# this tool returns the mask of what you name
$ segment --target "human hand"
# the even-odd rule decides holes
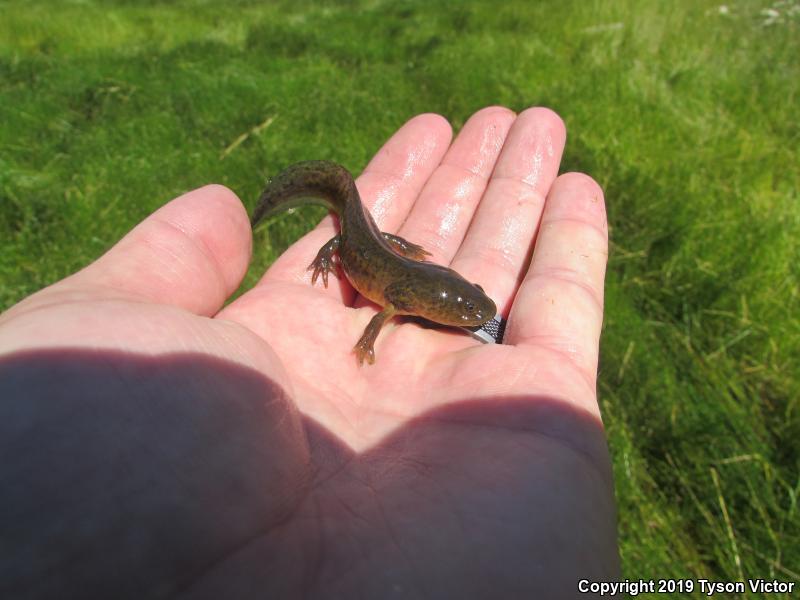
[[[577,579],[610,579],[618,572],[611,473],[595,392],[607,231],[602,193],[588,177],[571,173],[555,179],[565,138],[562,122],[550,111],[534,108],[519,115],[492,107],[475,114],[450,146],[450,128],[442,118],[426,114],[411,120],[377,154],[357,183],[380,228],[413,241],[487,291],[508,321],[504,345],[483,345],[464,335],[409,323],[386,325],[376,343],[376,365],[359,368],[350,350],[376,309],[356,296],[344,279],[312,288],[306,266],[335,230],[330,216],[279,258],[255,288],[221,309],[243,275],[251,252],[248,219],[236,197],[223,188],[210,186],[183,196],[156,212],[96,263],[18,304],[0,318],[0,389],[38,399],[32,402],[3,401],[0,418],[11,431],[3,450],[20,457],[10,476],[20,494],[6,499],[44,544],[57,530],[61,543],[40,554],[13,581],[15,590],[48,590],[42,571],[67,588],[76,581],[117,593],[244,597],[265,595],[341,597],[428,596],[568,597],[577,594]],[[30,494],[42,496],[39,504],[25,505]],[[93,528],[82,527],[88,505]],[[69,557],[89,558],[77,566]]]

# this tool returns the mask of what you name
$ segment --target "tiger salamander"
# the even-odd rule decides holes
[[[322,247],[309,267],[312,272],[312,286],[321,274],[323,283],[327,287],[329,272],[337,273],[333,256],[338,253],[340,265],[350,283],[362,295],[384,308],[371,319],[353,350],[360,366],[366,358],[371,365],[374,361],[374,343],[384,323],[396,315],[414,315],[444,325],[468,327],[481,325],[494,317],[497,307],[479,285],[471,283],[452,269],[423,260],[429,253],[419,246],[394,235],[380,232],[369,212],[363,206],[353,178],[349,171],[336,163],[325,161],[308,161],[292,165],[270,181],[259,198],[251,220],[253,228],[265,218],[281,210],[307,203],[322,204],[339,215],[340,232]]]

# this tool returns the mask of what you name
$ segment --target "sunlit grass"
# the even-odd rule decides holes
[[[612,239],[599,391],[614,458],[626,578],[701,577],[725,581],[755,576],[800,581],[800,415],[799,172],[800,9],[797,2],[662,2],[570,1],[534,3],[521,0],[507,3],[367,2],[330,3],[190,2],[1,2],[0,32],[0,309],[89,262],[151,211],[179,193],[212,181],[227,184],[250,206],[267,176],[291,162],[311,158],[332,158],[357,171],[402,121],[419,112],[440,111],[458,127],[475,110],[488,104],[552,106],[564,117],[570,134],[563,169],[588,171],[606,188]],[[259,241],[246,285],[320,214],[291,214]]]

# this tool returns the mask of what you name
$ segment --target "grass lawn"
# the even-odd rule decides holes
[[[612,238],[599,392],[615,466],[624,575],[630,579],[675,577],[727,581],[761,578],[800,582],[800,205],[800,2],[763,0],[746,2],[583,0],[444,3],[427,1],[269,2],[30,0],[0,4],[0,309],[92,261],[151,211],[179,193],[212,181],[228,185],[251,207],[268,175],[296,160],[331,157],[358,172],[387,137],[411,115],[431,111],[446,115],[457,128],[478,108],[497,103],[519,110],[532,105],[549,105],[566,120],[569,136],[562,170],[585,170],[604,185]],[[324,212],[311,210],[286,217],[286,227],[261,237],[244,288],[250,287],[267,264]]]

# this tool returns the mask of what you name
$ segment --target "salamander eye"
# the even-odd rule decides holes
[[[485,293],[484,289],[479,284],[475,283],[473,285],[483,293]]]
[[[466,301],[465,304],[465,306],[468,311],[472,311],[474,308],[474,303],[471,301]]]

